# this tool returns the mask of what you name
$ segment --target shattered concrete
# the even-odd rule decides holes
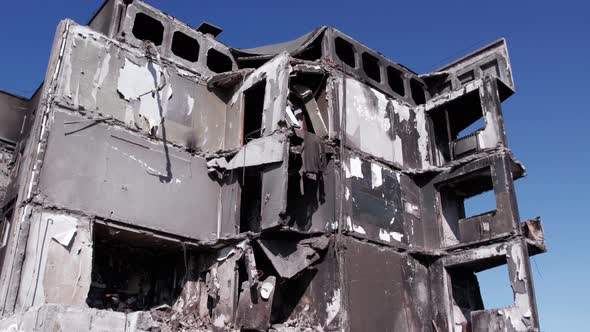
[[[67,19],[58,25],[45,79],[31,99],[0,92],[0,330],[17,331],[457,331],[540,331],[528,256],[547,251],[541,218],[520,221],[513,181],[525,175],[524,167],[512,154],[506,142],[501,103],[515,91],[505,39],[498,40],[435,71],[420,75],[386,58],[332,27],[321,27],[293,41],[250,49],[234,49],[215,39],[222,29],[205,22],[197,30],[138,0],[107,0],[85,27]],[[515,303],[505,308],[484,308],[476,273],[506,263]],[[496,209],[472,216],[465,214],[466,199],[493,190]]]

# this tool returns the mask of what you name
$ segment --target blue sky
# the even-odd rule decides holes
[[[206,20],[226,29],[218,38],[235,47],[250,47],[292,39],[320,25],[334,26],[388,57],[420,73],[427,72],[481,45],[503,36],[508,42],[517,92],[503,104],[509,146],[527,168],[529,176],[516,182],[521,219],[540,215],[544,221],[549,252],[535,257],[532,263],[533,275],[543,331],[586,331],[590,322],[590,260],[585,247],[589,243],[590,225],[588,218],[590,173],[587,169],[590,158],[588,153],[590,112],[589,84],[590,68],[590,4],[584,1],[431,1],[332,1],[188,1],[155,0],[147,2],[194,26]],[[0,54],[0,89],[28,96],[35,90],[43,78],[55,29],[60,19],[67,17],[84,24],[100,4],[100,0],[5,1],[0,12],[0,39],[3,43]],[[482,275],[481,280],[486,305],[505,304],[507,278],[505,270]]]

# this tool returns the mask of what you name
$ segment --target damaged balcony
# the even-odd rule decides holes
[[[0,94],[0,130],[0,156],[3,192],[0,258],[0,329],[13,323],[24,329],[42,329],[44,321],[55,321],[58,330],[121,331],[177,330],[250,331],[292,331],[299,329],[326,331],[539,331],[539,325],[527,256],[546,251],[541,219],[520,220],[513,181],[526,175],[523,166],[513,157],[506,143],[500,103],[514,91],[505,40],[499,40],[430,74],[419,75],[333,28],[323,26],[293,41],[250,49],[234,49],[214,39],[223,30],[206,22],[195,29],[140,1],[107,0],[86,27],[65,19],[59,24],[42,87],[29,99]],[[513,306],[498,309],[484,308],[475,273],[505,263],[515,293]],[[466,216],[465,200],[485,192],[493,193],[493,210]]]

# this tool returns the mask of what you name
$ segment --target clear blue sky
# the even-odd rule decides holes
[[[527,168],[528,177],[517,181],[517,195],[522,219],[540,215],[544,220],[549,253],[535,257],[532,268],[543,331],[588,331],[590,322],[590,261],[585,245],[590,243],[589,158],[590,112],[590,4],[586,1],[432,1],[327,1],[188,1],[155,0],[147,2],[194,26],[206,20],[226,29],[218,38],[232,46],[250,47],[292,39],[320,25],[334,26],[390,58],[420,73],[426,72],[482,44],[503,36],[507,37],[517,92],[503,104],[509,145]],[[33,92],[43,78],[54,31],[60,19],[68,17],[85,24],[102,1],[98,0],[39,0],[35,1],[3,1],[0,12],[0,89],[28,96]],[[504,304],[502,289],[507,287],[507,276],[495,272],[481,276],[486,304]]]

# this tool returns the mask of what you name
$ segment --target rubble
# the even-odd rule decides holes
[[[540,331],[528,256],[547,251],[541,218],[520,221],[513,181],[526,175],[506,143],[501,105],[515,90],[505,39],[500,39],[432,72],[419,75],[331,27],[321,27],[293,41],[250,49],[234,49],[215,39],[223,30],[207,22],[195,29],[141,1],[107,0],[85,27],[67,19],[58,25],[45,79],[31,99],[0,92],[0,330],[97,331]],[[484,308],[476,273],[506,263],[515,303],[506,308]],[[465,200],[489,190],[494,192],[495,210],[466,216]]]

